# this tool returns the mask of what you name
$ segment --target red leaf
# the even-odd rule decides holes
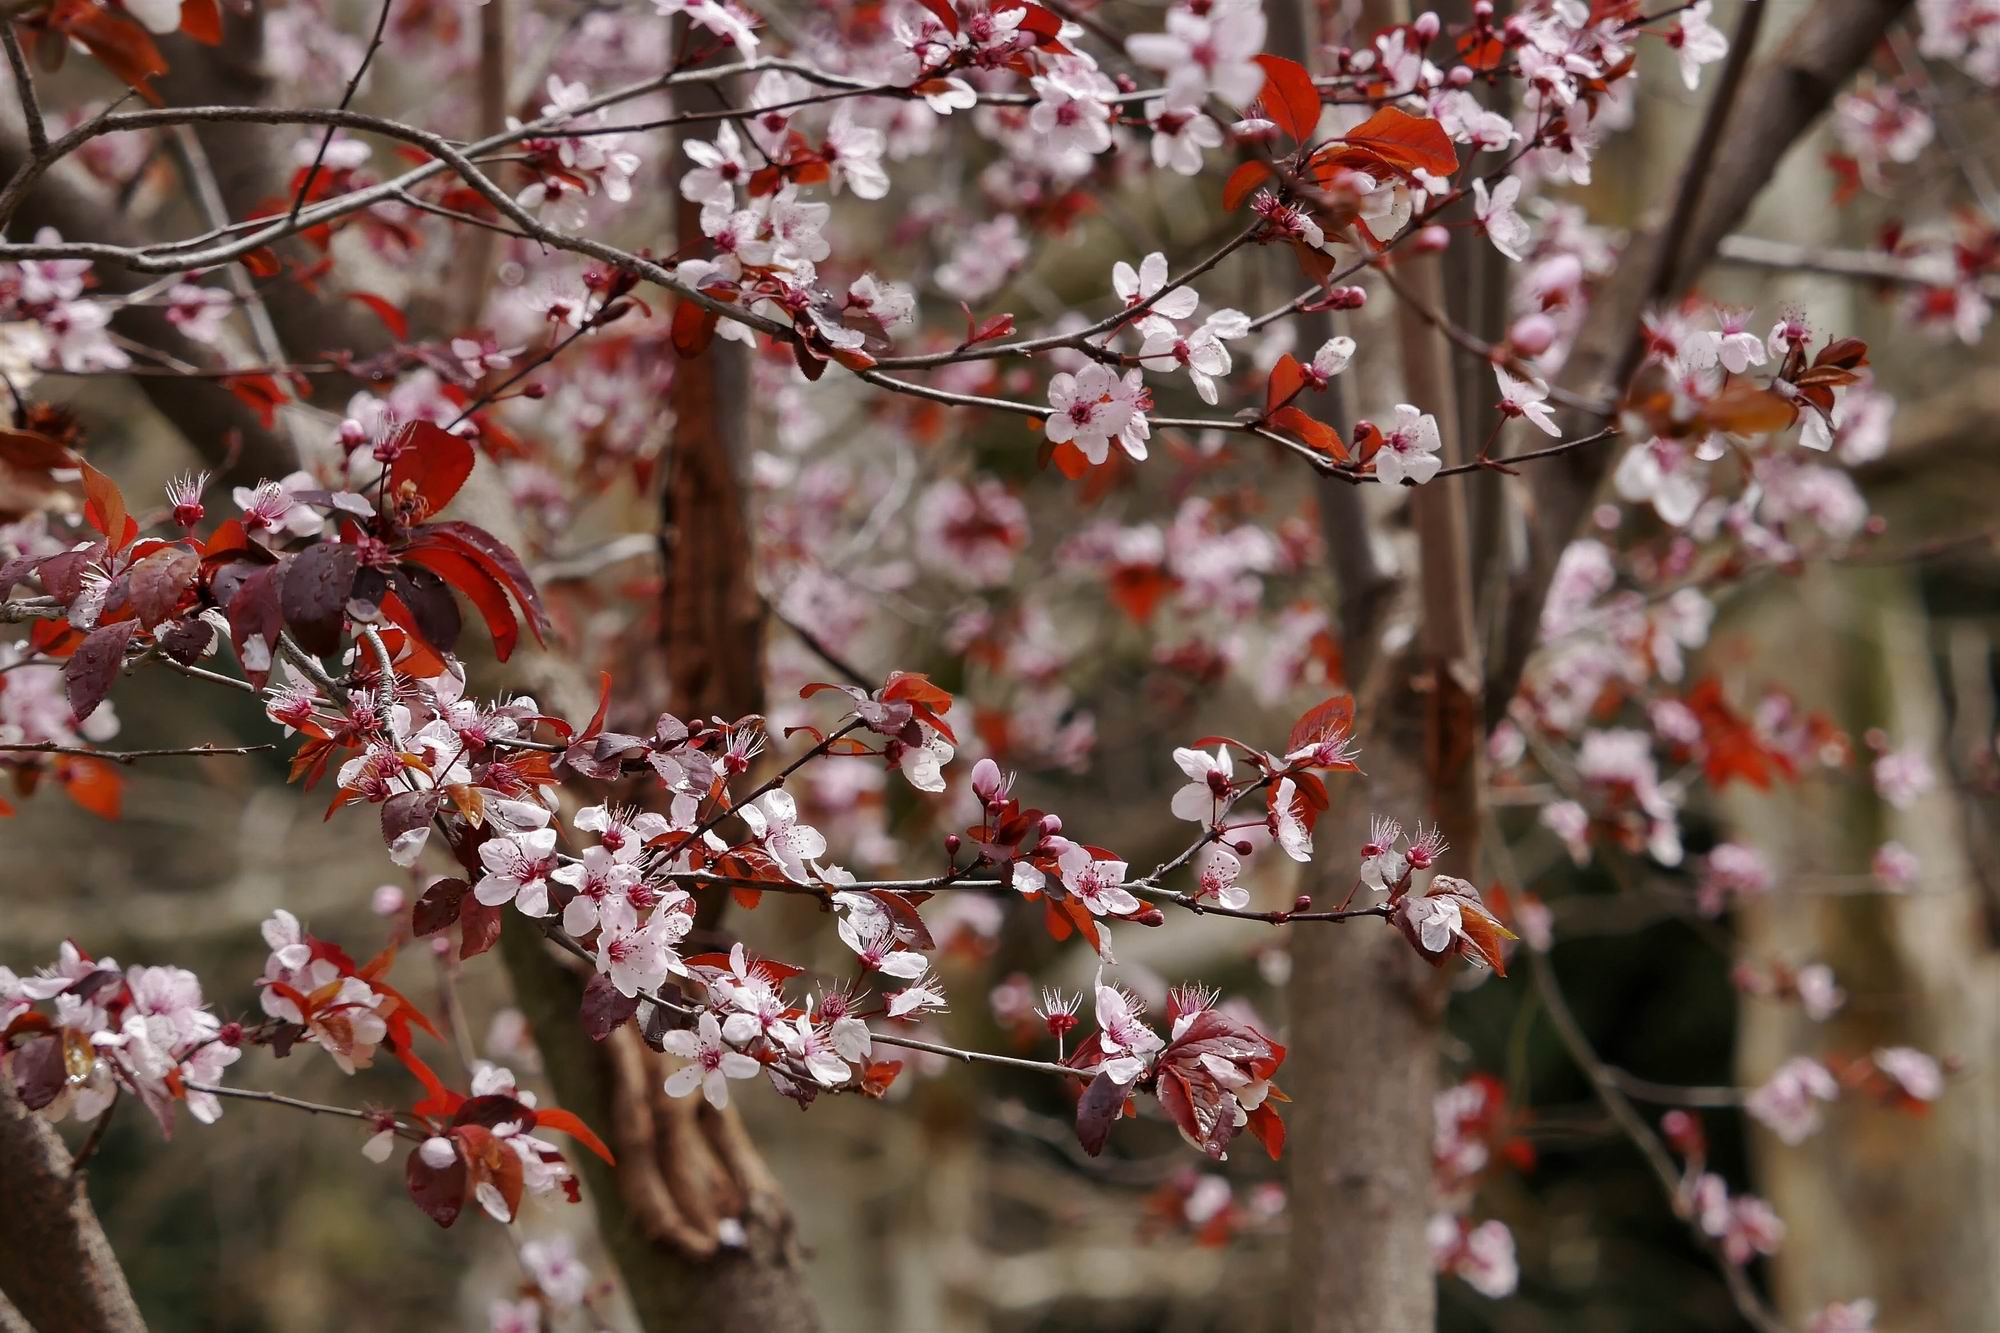
[[[1385,107],[1342,137],[1349,146],[1366,151],[1392,167],[1406,173],[1421,170],[1436,176],[1448,176],[1457,170],[1458,160],[1452,141],[1439,122],[1432,118],[1414,116],[1393,107]]]
[[[960,33],[959,20],[949,0],[917,0],[920,4],[938,20],[954,37]]]
[[[1306,378],[1302,365],[1295,356],[1287,351],[1273,368],[1267,382],[1266,415],[1274,413],[1304,389]]]
[[[1324,701],[1301,716],[1291,730],[1286,747],[1288,754],[1327,742],[1343,742],[1353,733],[1354,701],[1350,695],[1338,695]]]
[[[1234,170],[1226,182],[1222,197],[1223,208],[1227,211],[1235,211],[1272,173],[1271,167],[1260,159],[1243,163]]]
[[[1298,436],[1308,446],[1340,462],[1348,462],[1350,455],[1344,443],[1336,430],[1295,406],[1286,406],[1270,416],[1270,424]]]
[[[60,0],[48,19],[51,27],[75,40],[104,66],[156,106],[160,100],[150,85],[150,78],[166,73],[168,67],[151,37],[141,25],[114,14],[91,0]]]
[[[346,298],[363,304],[373,312],[398,340],[406,340],[408,336],[408,317],[397,307],[385,298],[365,290],[346,293]]]
[[[68,701],[75,716],[80,721],[90,716],[105,699],[123,662],[124,651],[139,626],[133,621],[125,621],[92,630],[66,662],[64,670]]]
[[[111,762],[90,758],[72,758],[61,770],[61,783],[66,793],[76,805],[108,821],[121,818],[123,779]]]
[[[442,511],[460,489],[476,464],[472,444],[428,421],[412,421],[399,428],[394,442],[401,447],[389,469],[389,490],[400,498],[406,490],[425,502],[424,518]]]
[[[603,1142],[574,1113],[555,1108],[535,1109],[534,1120],[536,1129],[551,1129],[568,1134],[578,1140],[580,1144],[608,1164],[615,1164],[615,1159]]]
[[[694,359],[703,353],[712,341],[719,323],[719,315],[714,311],[690,301],[681,301],[676,305],[671,325],[671,341],[677,353],[685,359]]]
[[[269,374],[245,374],[226,377],[223,382],[226,388],[243,403],[257,413],[262,424],[268,429],[274,424],[277,408],[290,400],[277,380]]]
[[[1308,143],[1316,130],[1321,108],[1321,99],[1309,72],[1295,61],[1270,54],[1260,54],[1255,59],[1265,72],[1266,81],[1259,97],[1267,115],[1297,143]]]
[[[503,588],[477,564],[458,552],[438,547],[422,547],[406,553],[406,563],[419,565],[439,575],[470,600],[486,622],[494,642],[496,657],[503,663],[509,658],[519,642],[519,624]]]
[[[180,31],[196,41],[209,46],[219,45],[222,34],[222,18],[217,0],[182,0]]]

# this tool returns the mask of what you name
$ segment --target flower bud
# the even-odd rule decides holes
[[[445,1170],[457,1159],[457,1150],[449,1139],[438,1136],[432,1136],[424,1141],[418,1149],[418,1156],[425,1165],[433,1170]]]
[[[1451,237],[1448,229],[1440,225],[1433,225],[1421,228],[1412,239],[1413,253],[1422,254],[1440,253],[1448,247]]]
[[[406,895],[401,888],[392,884],[384,884],[375,889],[371,897],[371,911],[378,916],[391,917],[400,913],[406,904]]]
[[[953,833],[946,836],[944,843],[948,856],[955,858],[963,844],[960,835]]]
[[[971,782],[974,793],[981,801],[988,805],[996,804],[1003,792],[1003,777],[998,765],[989,757],[982,758],[974,765],[971,776]]]
[[[1041,830],[1044,837],[1050,837],[1060,833],[1063,826],[1060,817],[1052,812],[1043,816],[1041,823]]]
[[[1246,839],[1239,839],[1231,844],[1233,851],[1240,856],[1250,856],[1253,852],[1255,847]]]
[[[1423,44],[1427,44],[1434,40],[1441,29],[1440,19],[1435,12],[1427,11],[1416,18],[1412,25],[1412,30]]]
[[[1452,68],[1447,75],[1447,81],[1450,87],[1457,89],[1467,88],[1474,80],[1475,75],[1471,68],[1467,66],[1460,65]]]
[[[1363,308],[1367,301],[1367,293],[1362,287],[1354,285],[1345,285],[1333,289],[1326,298],[1327,308],[1333,310],[1355,310]]]
[[[1164,915],[1161,909],[1156,906],[1147,906],[1132,918],[1136,923],[1150,927],[1157,927],[1164,924]]]
[[[1537,313],[1524,316],[1513,323],[1508,332],[1508,339],[1513,348],[1522,356],[1532,358],[1544,354],[1554,342],[1557,331],[1554,321],[1544,314]]]
[[[1312,905],[1312,897],[1308,894],[1301,894],[1296,897],[1291,909],[1294,913],[1308,910]]]
[[[341,421],[339,437],[343,448],[350,451],[367,442],[369,434],[366,428],[357,420],[350,418]]]
[[[216,1040],[226,1046],[234,1048],[240,1046],[243,1038],[243,1028],[241,1023],[233,1021],[224,1025],[216,1034]]]

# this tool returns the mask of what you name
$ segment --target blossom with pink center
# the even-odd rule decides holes
[[[540,917],[550,914],[550,883],[581,879],[580,867],[563,867],[556,854],[557,832],[552,828],[542,828],[492,838],[480,845],[479,856],[485,872],[473,888],[476,899],[482,904],[493,908],[513,902],[525,916]]]
[[[1094,362],[1074,374],[1060,373],[1051,378],[1048,394],[1053,412],[1046,421],[1045,434],[1053,444],[1073,443],[1092,465],[1101,465],[1107,458],[1111,441],[1120,436],[1130,422],[1135,408],[1128,393],[1122,388],[1119,378],[1105,367]]]
[[[1392,427],[1382,432],[1382,445],[1373,458],[1377,478],[1385,485],[1409,484],[1420,485],[1432,479],[1443,465],[1439,456],[1441,441],[1434,417],[1407,403],[1395,407],[1396,418]]]
[[[1088,849],[1072,843],[1059,855],[1058,862],[1064,886],[1095,915],[1124,916],[1137,911],[1140,906],[1139,900],[1123,886],[1127,872],[1127,862],[1112,859],[1096,860]]]
[[[666,1033],[662,1040],[663,1049],[689,1062],[666,1080],[664,1090],[671,1097],[687,1096],[699,1088],[712,1106],[719,1110],[727,1107],[729,1099],[727,1080],[752,1078],[763,1068],[755,1058],[725,1047],[719,1023],[713,1013],[703,1011],[694,1030],[679,1029]]]
[[[1213,756],[1196,749],[1176,748],[1173,753],[1174,761],[1188,779],[1187,784],[1176,791],[1171,803],[1172,812],[1176,818],[1207,825],[1228,798],[1233,777],[1233,759],[1228,745],[1219,745]]]

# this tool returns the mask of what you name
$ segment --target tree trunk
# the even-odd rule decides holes
[[[1291,1326],[1302,1333],[1413,1333],[1433,1326],[1436,1286],[1425,1230],[1431,1207],[1431,1104],[1436,1091],[1442,993],[1437,975],[1387,923],[1366,919],[1330,927],[1292,926],[1291,1055],[1284,1072],[1292,1102],[1287,1151],[1290,1162]],[[1385,699],[1363,705],[1363,761],[1368,777],[1339,783],[1317,839],[1331,861],[1365,842],[1369,810],[1418,812],[1427,808],[1427,778],[1421,760],[1425,723],[1417,700],[1406,694],[1392,714]],[[1321,889],[1332,907],[1347,890],[1333,873]]]
[[[31,1328],[50,1333],[143,1333],[145,1326],[120,1266],[88,1200],[83,1172],[72,1170],[70,1155],[58,1133],[16,1099],[9,1079],[0,1079],[0,1329],[15,1327],[5,1315],[9,1309]]]

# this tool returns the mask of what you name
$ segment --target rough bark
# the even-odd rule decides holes
[[[577,1027],[584,978],[551,955],[533,925],[515,915],[507,921],[501,941],[519,1005],[538,1035],[548,1075],[564,1105],[594,1124],[607,1125],[621,1164],[615,1170],[585,1154],[576,1154],[605,1244],[624,1279],[625,1290],[644,1330],[697,1328],[725,1333],[812,1330],[820,1323],[806,1289],[782,1196],[733,1112],[717,1113],[701,1097],[672,1101],[659,1091],[665,1070],[628,1027],[603,1044],[592,1044]],[[718,1223],[735,1216],[744,1224],[746,1242],[735,1249],[718,1243]],[[631,1169],[649,1154],[660,1170]]]
[[[92,1333],[143,1333],[145,1324],[127,1286],[126,1279],[87,1197],[84,1174],[71,1169],[71,1157],[61,1138],[45,1121],[23,1107],[6,1080],[0,1080],[0,1312],[10,1308],[27,1326],[47,1331],[88,1330]],[[0,1313],[0,1329],[13,1325]]]
[[[1294,1032],[1285,1078],[1292,1102],[1287,1151],[1291,1169],[1290,1326],[1311,1333],[1372,1333],[1430,1328],[1435,1313],[1435,1286],[1425,1231],[1431,1192],[1430,1109],[1437,1085],[1439,1024],[1444,998],[1435,972],[1385,923],[1367,920],[1324,930],[1295,929],[1288,1001]],[[1365,840],[1369,810],[1421,812],[1427,807],[1428,778],[1421,763],[1427,726],[1425,702],[1405,692],[1394,701],[1372,690],[1362,703],[1365,781],[1344,782],[1317,838],[1327,848],[1353,849]],[[1345,889],[1326,886],[1336,900]]]

